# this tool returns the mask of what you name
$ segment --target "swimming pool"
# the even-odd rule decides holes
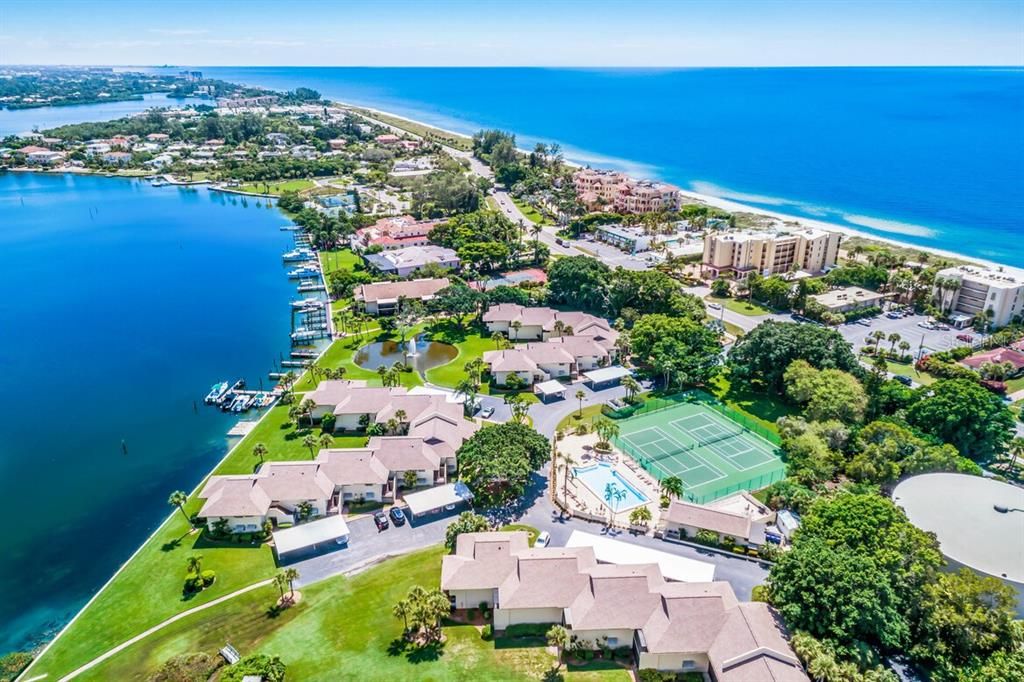
[[[650,500],[621,476],[610,464],[598,463],[587,467],[573,468],[574,475],[596,496],[616,512],[630,509],[646,503]]]

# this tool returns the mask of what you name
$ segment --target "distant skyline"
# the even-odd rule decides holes
[[[331,2],[296,0],[291,2],[188,0],[152,2],[5,0],[0,7],[0,64],[267,66],[863,66],[880,65],[919,66],[1024,66],[1024,0],[937,0],[867,1],[833,0],[694,1],[519,0],[515,3],[455,0],[410,2],[406,0]]]

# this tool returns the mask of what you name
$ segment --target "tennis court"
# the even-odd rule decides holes
[[[756,490],[784,477],[785,467],[778,455],[775,445],[699,401],[677,403],[667,408],[649,412],[618,421],[620,432],[615,443],[658,480],[675,475],[683,481],[686,499],[700,503],[708,502],[740,490]]]

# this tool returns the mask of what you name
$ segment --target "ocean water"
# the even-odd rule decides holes
[[[521,146],[558,141],[570,160],[668,180],[685,188],[738,201],[767,210],[842,224],[868,233],[1024,267],[1024,68],[795,68],[700,69],[383,68],[201,68],[207,76],[278,89],[311,86],[330,98],[391,111],[467,134],[484,127],[516,131]]]
[[[12,110],[8,109],[0,109],[0,138],[32,131],[61,126],[66,124],[112,120],[140,112],[155,106],[179,106],[181,102],[193,103],[198,100],[170,100],[165,94],[156,93],[143,95],[143,99],[94,104],[73,105]]]
[[[0,578],[0,654],[23,646],[63,623],[90,597],[168,514],[167,497],[175,489],[191,490],[226,452],[232,418],[201,404],[214,381],[244,377],[255,387],[289,345],[289,300],[297,297],[279,256],[292,243],[277,209],[199,189],[155,188],[137,180],[7,173],[0,176],[0,364],[4,390],[0,392],[0,496],[6,510]]]

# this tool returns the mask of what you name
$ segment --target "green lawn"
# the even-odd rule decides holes
[[[287,191],[292,191],[296,192],[312,188],[316,185],[312,180],[304,179],[295,179],[293,180],[285,180],[262,182],[242,183],[237,189],[244,192],[248,192],[260,194],[270,194],[279,195]]]
[[[1007,387],[1007,393],[1010,394],[1020,390],[1024,389],[1024,376],[1019,377],[1015,378],[1006,381]]]
[[[467,376],[464,368],[466,364],[482,356],[485,351],[494,350],[495,344],[489,337],[481,336],[480,330],[473,328],[460,328],[453,321],[445,320],[434,325],[429,328],[432,340],[453,344],[459,352],[455,359],[445,365],[428,370],[426,375],[429,382],[442,386],[453,388]]]
[[[756,302],[748,302],[744,300],[733,298],[722,298],[714,296],[707,296],[705,300],[722,305],[729,310],[747,316],[759,316],[771,314],[772,311]]]
[[[722,373],[712,382],[711,391],[719,400],[750,417],[755,421],[770,430],[777,433],[778,429],[775,423],[778,418],[790,415],[796,412],[795,408],[769,395],[754,392],[737,387],[733,387],[726,373]]]
[[[938,379],[932,375],[925,372],[919,372],[912,363],[903,363],[887,360],[886,363],[888,371],[893,374],[908,376],[916,382],[923,385],[930,385]],[[872,363],[874,359],[870,356],[863,356],[868,363]]]
[[[509,524],[500,528],[501,531],[524,531],[528,533],[529,537],[528,542],[530,547],[533,547],[540,531],[535,527],[523,524]]]
[[[269,451],[266,460],[281,461],[310,460],[311,456],[309,449],[302,444],[304,437],[309,434],[319,437],[321,433],[319,426],[311,429],[305,421],[297,426],[289,421],[288,414],[291,405],[276,405],[266,417],[231,452],[213,473],[218,475],[251,474],[259,464],[259,459],[252,455],[253,446],[259,442],[265,443]],[[334,436],[333,448],[362,447],[367,439],[362,436]],[[299,400],[300,396],[296,395],[295,400]]]
[[[321,251],[319,255],[322,270],[325,276],[327,276],[336,271],[343,270],[355,271],[364,269],[362,258],[351,250],[347,248]]]
[[[549,224],[545,217],[535,208],[531,205],[517,198],[510,197],[514,203],[528,220],[534,223],[545,224]]]
[[[439,583],[441,548],[434,548],[391,560],[352,578],[337,577],[303,588],[301,603],[278,614],[271,609],[278,594],[274,588],[263,588],[180,621],[129,648],[82,678],[87,680],[144,679],[172,655],[200,651],[212,653],[229,641],[243,656],[256,653],[280,656],[287,666],[289,680],[329,680],[344,679],[514,680],[541,679],[554,665],[554,659],[540,643],[515,641],[502,638],[495,642],[484,641],[476,627],[450,624],[444,628],[446,642],[437,650],[419,651],[405,648],[400,639],[401,622],[392,616],[391,607],[415,584],[432,587]],[[603,669],[593,663],[584,670],[565,673],[566,680],[583,682],[630,679],[622,668]]]
[[[189,535],[186,520],[175,512],[123,571],[33,668],[32,675],[46,673],[53,680],[131,637],[173,615],[273,575],[277,569],[271,550],[266,546],[214,543],[199,533]],[[288,406],[278,405],[235,447],[213,473],[218,474],[251,474],[260,462],[251,453],[255,442],[264,442],[270,450],[267,460],[304,460],[310,458],[310,451],[302,445],[302,439],[309,431],[308,427],[297,428],[287,422]],[[201,554],[204,568],[216,571],[217,579],[213,586],[191,599],[183,599],[181,590],[187,556]],[[337,436],[334,441],[334,447],[361,447],[367,440],[361,436]],[[185,508],[190,515],[199,512],[203,502],[193,496]],[[319,435],[319,427],[311,432]]]
[[[375,332],[361,337],[355,336],[335,340],[317,363],[322,368],[333,368],[345,367],[345,379],[354,379],[367,380],[370,385],[381,386],[380,378],[376,371],[362,368],[355,364],[354,356],[361,347],[373,342],[396,339],[397,335],[381,332]],[[423,384],[419,374],[413,371],[402,373],[402,385],[409,388]],[[315,388],[315,384],[311,376],[307,374],[295,386],[295,391],[308,391]],[[422,332],[422,326],[417,326],[409,334],[417,334]]]
[[[576,425],[582,422],[589,424],[597,417],[601,415],[602,404],[596,404],[583,407],[582,413],[578,409],[574,411],[561,420],[555,430],[562,429],[569,430],[575,428]],[[578,402],[568,391],[566,399],[576,403],[578,408]]]

